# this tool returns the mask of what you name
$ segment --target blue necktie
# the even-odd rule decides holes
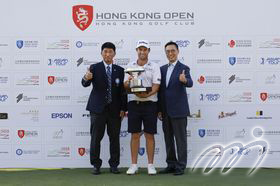
[[[107,97],[106,95],[107,100],[106,100],[108,104],[112,102],[111,87],[111,72],[110,67],[108,64],[106,72],[108,85],[107,90]]]
[[[166,86],[167,88],[170,80],[170,78],[172,73],[174,69],[174,65],[173,64],[169,64],[168,67],[166,77]]]

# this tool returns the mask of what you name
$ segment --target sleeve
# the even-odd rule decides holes
[[[91,65],[89,69],[91,70],[89,71],[93,73],[93,75],[93,76],[92,80],[85,80],[84,75],[81,82],[81,83],[83,87],[87,87],[91,85],[93,78],[94,80],[94,75],[93,70],[94,72],[94,65]]]
[[[184,85],[187,87],[192,87],[193,85],[193,81],[190,74],[190,69],[187,65],[185,68],[185,76],[187,80],[187,83]]]
[[[122,81],[121,88],[121,110],[123,111],[127,111],[127,94],[123,84],[124,82],[124,69],[122,68],[122,73],[121,77],[122,79],[121,83]]]
[[[160,84],[161,80],[161,74],[159,65],[156,64],[154,68],[153,74],[153,78],[152,83],[155,84]]]

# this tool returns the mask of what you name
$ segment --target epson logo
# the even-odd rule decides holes
[[[51,116],[52,119],[57,119],[57,118],[61,119],[65,119],[72,118],[72,113],[52,113]]]
[[[57,58],[55,59],[48,59],[49,63],[48,62],[48,66],[56,65],[57,66],[65,66],[68,62],[70,60],[63,58]]]

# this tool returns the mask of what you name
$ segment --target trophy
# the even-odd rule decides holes
[[[127,68],[125,71],[125,73],[127,73],[133,77],[133,79],[129,81],[129,88],[128,93],[136,93],[147,92],[151,91],[151,87],[144,87],[141,79],[139,79],[139,75],[143,72],[145,71],[145,69],[141,67],[133,67],[131,68]]]

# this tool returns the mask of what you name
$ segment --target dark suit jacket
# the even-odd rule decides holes
[[[190,75],[190,68],[187,66],[178,61],[174,68],[169,81],[168,87],[166,87],[166,76],[168,67],[168,63],[160,68],[161,72],[161,83],[159,93],[159,108],[161,112],[165,115],[167,114],[171,117],[175,118],[186,117],[190,115],[189,107],[188,102],[186,87],[191,87],[193,86],[193,82]],[[185,74],[187,81],[187,83],[185,84],[179,81],[179,77],[183,70],[185,70]]]
[[[91,112],[97,113],[101,113],[106,105],[106,93],[108,85],[108,84],[105,67],[103,63],[103,61],[99,62],[90,66],[90,70],[93,74],[93,79],[88,81],[82,79],[82,85],[85,87],[89,87],[92,83],[92,89],[87,105],[86,109]],[[112,93],[112,98],[111,109],[114,115],[119,115],[120,111],[127,111],[126,107],[127,99],[126,93],[124,89],[123,83],[124,77],[124,69],[121,67],[117,65],[112,64],[112,73],[111,77],[112,83],[111,88],[112,90],[111,95]]]

